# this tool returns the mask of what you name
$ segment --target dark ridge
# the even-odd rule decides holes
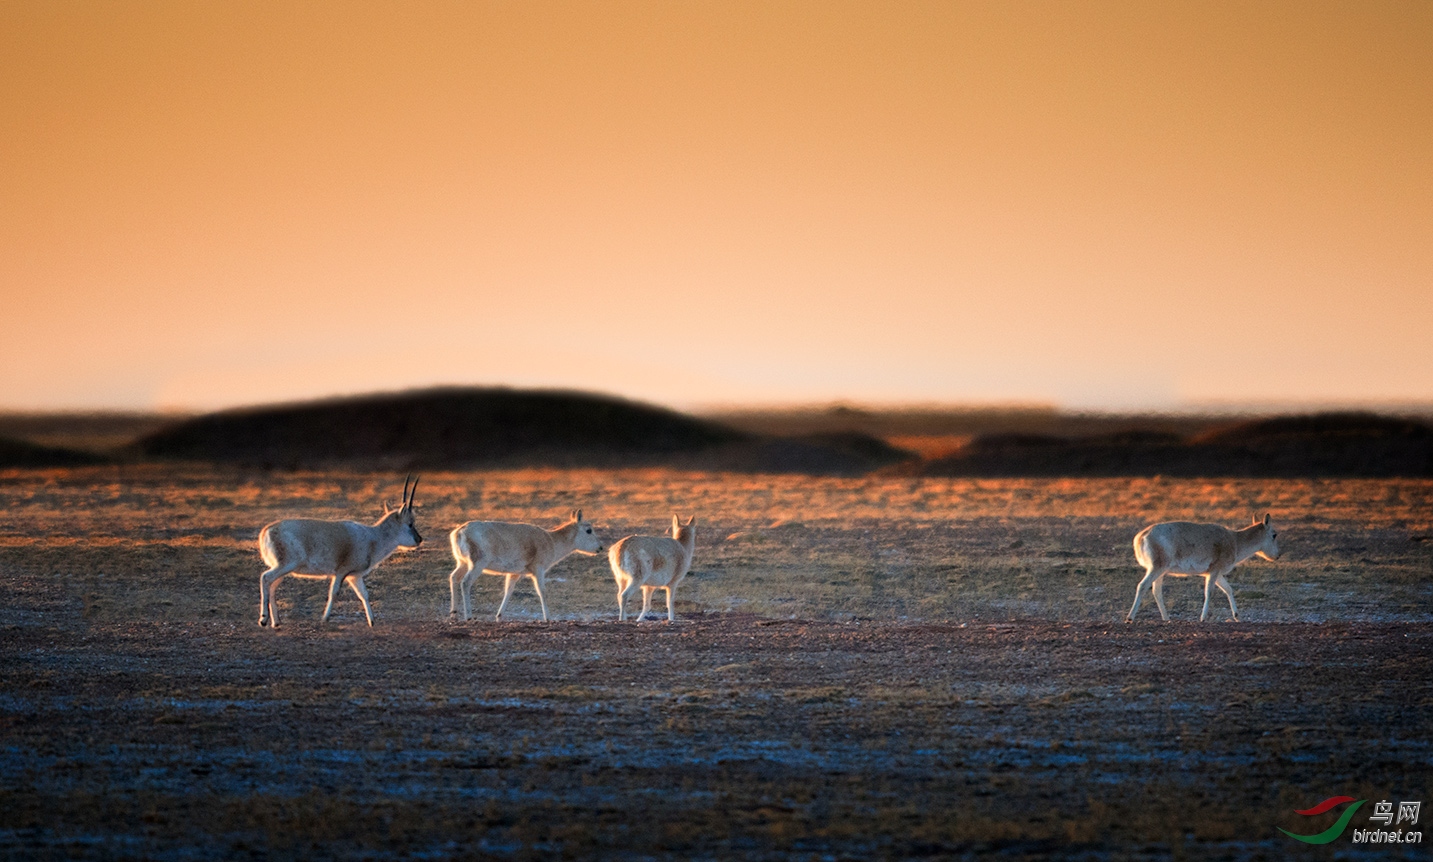
[[[453,469],[473,467],[667,465],[691,469],[857,476],[911,457],[872,435],[840,433],[785,439],[754,435],[662,408],[587,393],[505,389],[449,388],[220,412],[181,421],[140,438],[128,451],[134,457],[242,464],[272,469],[296,469],[343,465],[382,469]]]
[[[736,472],[801,474],[816,476],[860,476],[879,469],[914,460],[914,455],[873,436],[852,432],[795,437],[761,438],[742,443],[730,444],[700,455],[685,464],[678,462],[677,466]]]
[[[975,453],[1025,452],[1030,450],[1045,449],[1067,445],[1070,441],[1066,438],[1053,435],[1022,433],[993,433],[978,435],[966,446],[966,450]]]
[[[1383,416],[1365,412],[1333,412],[1305,415],[1283,416],[1249,421],[1222,428],[1218,428],[1191,438],[1191,443],[1230,445],[1259,445],[1271,442],[1319,440],[1325,441],[1385,439],[1408,439],[1427,440],[1433,432],[1426,424],[1408,418]]]
[[[857,432],[885,439],[907,436],[947,436],[972,437],[980,435],[1016,433],[1071,438],[1137,429],[1190,435],[1229,425],[1229,417],[1156,413],[1123,415],[1063,412],[1051,407],[1030,406],[867,409],[842,404],[781,409],[730,409],[703,414],[707,418],[755,435],[793,437],[832,432]]]
[[[17,439],[6,437],[0,437],[0,468],[22,468],[68,466],[77,466],[106,463],[107,459],[95,454],[68,449],[44,446]]]
[[[1024,434],[979,435],[955,454],[921,464],[915,471],[926,476],[1123,476],[1160,475],[1186,477],[1423,477],[1433,475],[1433,428],[1414,420],[1361,413],[1333,413],[1271,418],[1238,423],[1187,438],[1163,432],[1133,431],[1074,438]]]
[[[831,433],[812,434],[794,438],[799,442],[828,449],[862,459],[868,462],[883,466],[908,461],[913,457],[912,453],[894,446],[881,438],[858,432],[835,432]]]
[[[750,435],[666,409],[605,396],[565,391],[528,391],[503,388],[446,388],[226,411],[188,419],[139,438],[131,448],[137,457],[236,463],[284,469],[345,465],[410,468],[450,468],[504,465],[598,466],[654,461],[750,440]]]
[[[1178,465],[1186,454],[1183,440],[1176,435],[1157,432],[1126,432],[1078,438],[1063,438],[1044,435],[1008,434],[980,435],[952,455],[926,462],[919,470],[922,475],[941,476],[1033,477],[1046,476],[1128,476],[1178,473]]]
[[[175,422],[180,416],[151,413],[113,411],[61,411],[57,412],[0,412],[0,437],[14,438],[49,447],[95,453],[107,453],[124,447],[143,435]]]
[[[1285,476],[1311,475],[1382,477],[1400,476],[1407,477],[1433,476],[1433,427],[1411,419],[1364,413],[1326,413],[1303,416],[1290,416],[1252,421],[1209,432],[1193,439],[1190,445],[1209,449],[1233,464],[1241,464],[1264,475]]]

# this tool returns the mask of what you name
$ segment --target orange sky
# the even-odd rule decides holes
[[[0,408],[205,407],[442,383],[580,386],[686,407],[726,402],[1046,400],[1073,407],[1165,407],[1201,401],[1433,401],[1433,3],[707,2],[601,3],[6,3],[0,13]]]

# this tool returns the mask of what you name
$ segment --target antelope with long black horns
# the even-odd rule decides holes
[[[321,621],[327,620],[340,584],[347,582],[361,601],[369,627],[374,623],[364,578],[399,548],[417,548],[423,541],[415,526],[414,502],[418,479],[406,479],[401,506],[395,510],[385,503],[383,517],[372,526],[353,521],[336,521],[312,519],[286,519],[273,522],[262,528],[258,542],[260,555],[269,568],[260,575],[261,602],[258,622],[277,628],[279,623],[273,598],[277,582],[288,575],[309,579],[327,579],[329,583],[328,600]]]

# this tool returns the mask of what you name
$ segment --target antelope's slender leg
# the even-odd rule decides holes
[[[509,573],[505,575],[504,590],[503,597],[500,603],[495,619],[500,620],[503,611],[511,595],[519,575]]]
[[[278,623],[273,602],[273,595],[277,582],[292,571],[292,567],[277,566],[262,573],[260,577],[261,603],[260,607],[259,626],[264,625],[267,609],[267,617],[271,627],[277,627]]]
[[[1220,574],[1215,580],[1215,584],[1220,590],[1224,592],[1228,599],[1233,621],[1239,621],[1237,614],[1237,607],[1231,585],[1228,582],[1224,574]]]
[[[545,571],[529,574],[532,580],[539,599],[542,611],[543,620],[548,622],[548,615],[545,603],[545,599],[542,588],[545,577]]]
[[[373,620],[367,591],[363,580],[364,575],[360,574],[350,577],[349,582],[351,587],[360,600],[363,606],[369,627],[373,627]]]
[[[471,607],[472,605],[471,594],[474,583],[478,580],[479,576],[484,570],[483,566],[474,561],[471,568],[461,581],[460,588],[462,603],[462,615],[464,620],[471,619],[472,615]]]
[[[1154,579],[1151,589],[1163,621],[1169,621],[1169,616],[1163,595],[1164,584],[1166,579],[1166,575],[1162,574]]]
[[[456,617],[459,613],[461,586],[468,573],[472,570],[471,563],[459,560],[449,577],[450,585],[450,617]],[[462,619],[467,620],[466,607]]]
[[[329,616],[335,597],[344,578],[334,575],[330,580],[327,602],[325,609],[321,618],[321,622],[326,622]]]
[[[1204,622],[1207,617],[1209,606],[1211,591],[1214,580],[1214,575],[1206,572],[1204,586],[1204,602],[1199,621]]]
[[[1126,622],[1133,622],[1140,606],[1142,594],[1146,587],[1152,584],[1155,576],[1154,572],[1154,568],[1150,568],[1138,584],[1136,589],[1136,593],[1132,607],[1126,619]]]

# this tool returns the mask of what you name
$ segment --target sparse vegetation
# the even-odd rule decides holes
[[[1426,799],[1429,771],[1413,741],[1429,737],[1433,687],[1433,484],[1426,480],[1080,480],[761,476],[647,469],[426,472],[419,528],[436,533],[473,516],[546,523],[581,505],[607,536],[650,531],[677,510],[702,513],[696,570],[684,584],[678,625],[617,625],[605,559],[574,558],[549,582],[555,621],[541,624],[535,596],[518,593],[509,622],[448,623],[447,548],[395,556],[369,580],[378,625],[371,631],[350,595],[321,626],[322,582],[289,584],[277,594],[287,626],[273,633],[257,628],[258,527],[280,516],[375,517],[393,475],[335,470],[289,473],[132,465],[0,472],[0,502],[12,515],[0,540],[0,652],[0,857],[181,858],[204,856],[547,858],[625,854],[657,858],[966,857],[995,851],[1008,858],[1281,857],[1288,848],[1273,827],[1306,828],[1292,812],[1335,792]],[[1174,622],[1119,624],[1138,574],[1128,543],[1141,524],[1178,517],[1241,524],[1252,510],[1275,512],[1288,545],[1279,564],[1248,563],[1234,574],[1245,622],[1198,625],[1199,586],[1183,580],[1166,589]]]

